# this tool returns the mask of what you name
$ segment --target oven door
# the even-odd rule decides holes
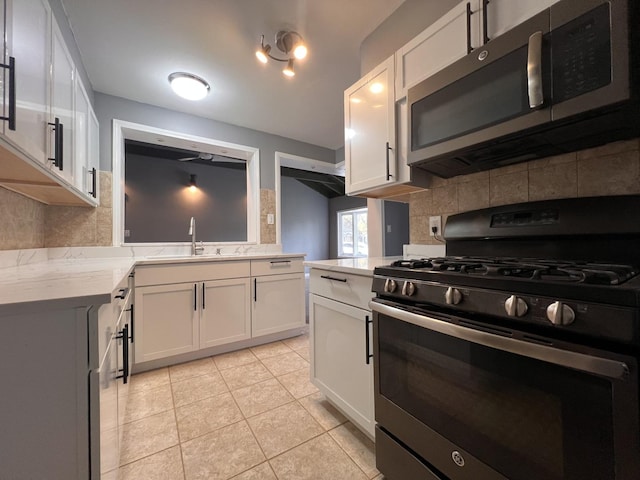
[[[496,328],[436,312],[410,311],[375,300],[370,304],[374,314],[375,417],[380,429],[421,460],[440,477],[458,480],[586,480],[630,480],[640,478],[639,404],[637,360],[633,357],[586,349],[502,328]],[[390,478],[399,478],[397,472],[383,471]]]

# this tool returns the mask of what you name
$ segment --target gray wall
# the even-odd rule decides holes
[[[282,247],[284,253],[306,253],[306,260],[323,260],[329,258],[329,199],[296,180],[292,178],[282,176],[281,181],[281,217]]]
[[[405,203],[390,201],[384,201],[384,233],[385,237],[384,250],[385,256],[399,256],[403,255],[403,245],[409,244],[409,204]]]
[[[275,152],[278,151],[310,158],[335,164],[335,151],[330,149],[217,121],[136,102],[126,99],[95,92],[95,111],[100,124],[100,169],[112,171],[112,120],[117,119],[146,125],[158,128],[259,148],[260,152],[260,188],[275,189]]]
[[[459,0],[404,0],[406,1],[383,22],[362,42],[360,51],[361,61],[361,74],[364,75],[391,55],[459,3]]]
[[[125,205],[125,229],[130,230],[130,236],[124,240],[128,243],[155,242],[190,242],[188,233],[190,216],[196,218],[196,239],[210,242],[247,241],[246,211],[246,169],[238,170],[228,168],[135,155],[127,155],[125,173],[126,190]],[[190,174],[196,174],[198,189],[193,192],[188,189]]]
[[[338,248],[337,239],[338,235],[337,228],[337,212],[343,210],[362,208],[367,206],[367,198],[341,196],[329,200],[329,254],[331,259],[338,258]]]

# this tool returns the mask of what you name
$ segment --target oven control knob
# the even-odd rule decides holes
[[[405,281],[403,285],[402,291],[402,295],[411,297],[415,292],[416,288],[414,284],[411,282]]]
[[[547,317],[552,324],[561,326],[564,325],[568,325],[574,322],[575,318],[575,313],[571,307],[558,301],[556,301],[548,306],[546,311]]]
[[[448,287],[445,293],[445,298],[446,304],[451,305],[456,305],[462,302],[462,293],[457,288]]]
[[[516,296],[512,295],[505,301],[504,305],[507,315],[511,317],[522,317],[527,313],[528,309],[528,305],[523,299]]]
[[[393,293],[397,288],[397,283],[395,280],[387,278],[385,281],[384,287],[384,291],[387,293]]]

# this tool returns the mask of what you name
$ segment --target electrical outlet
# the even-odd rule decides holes
[[[270,225],[274,224],[274,214],[267,214],[267,223]]]
[[[429,232],[430,236],[435,236],[433,231],[434,227],[436,228],[436,232],[435,233],[439,236],[443,235],[442,234],[442,223],[441,216],[430,216],[429,219]]]
[[[124,231],[124,237],[126,238],[130,237],[130,231],[131,230],[127,229],[125,230]]]

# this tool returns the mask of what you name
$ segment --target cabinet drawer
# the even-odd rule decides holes
[[[190,264],[172,264],[150,265],[140,266],[136,268],[135,280],[136,286],[146,286],[188,282],[193,282],[233,278],[250,277],[250,261],[215,261]]]
[[[256,276],[295,273],[302,273],[304,270],[303,261],[302,257],[284,257],[280,258],[276,258],[251,261],[251,276]]]
[[[100,306],[98,313],[98,355],[97,359],[98,365],[102,362],[108,345],[116,331],[117,325],[132,301],[132,290],[129,286],[129,277],[125,277],[112,293],[110,303]]]
[[[333,271],[312,268],[310,276],[310,293],[325,297],[364,309],[369,310],[369,302],[373,296],[371,291],[372,283],[372,277],[342,273]]]

